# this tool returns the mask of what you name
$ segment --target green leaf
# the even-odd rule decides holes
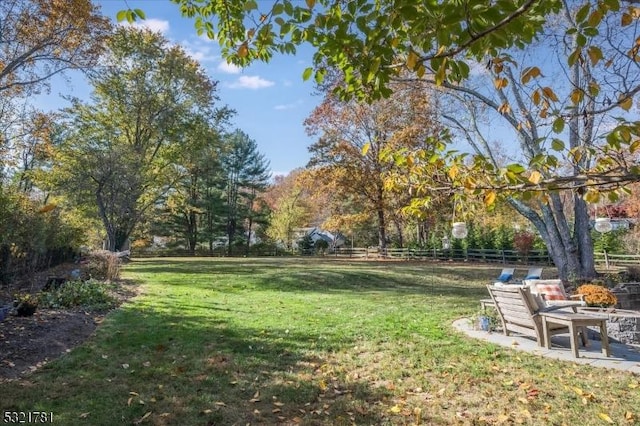
[[[552,141],[551,148],[556,151],[562,151],[565,149],[565,145],[563,141],[559,139],[555,138]]]
[[[588,3],[581,7],[576,14],[575,21],[576,19],[576,23],[580,23],[584,21],[587,17],[589,13],[590,9],[590,4]]]
[[[146,19],[146,16],[143,10],[137,8],[133,10],[134,14],[138,16],[139,18],[143,20]]]
[[[117,22],[121,22],[127,19],[127,10],[121,10],[119,11],[118,11],[116,16]]]
[[[311,76],[313,72],[313,68],[311,67],[309,67],[305,69],[302,76],[303,80],[303,81],[307,81]]]
[[[561,117],[559,117],[555,119],[553,123],[552,128],[555,133],[560,133],[564,130],[565,122],[563,118]]]
[[[244,2],[243,8],[245,11],[249,11],[254,10],[258,8],[257,2],[254,0],[248,0]]]
[[[515,174],[519,174],[523,173],[526,169],[525,167],[520,164],[514,163],[507,165],[507,170]]]

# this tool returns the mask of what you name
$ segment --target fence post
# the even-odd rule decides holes
[[[604,254],[605,266],[607,270],[610,268],[609,259],[608,254],[606,250],[604,250]]]

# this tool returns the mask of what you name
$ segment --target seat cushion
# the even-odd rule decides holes
[[[563,289],[560,286],[563,284],[543,284],[537,283],[536,287],[538,294],[544,295],[544,299],[548,301],[555,300],[565,300],[567,299]]]
[[[505,283],[513,278],[513,274],[509,273],[503,273],[498,277],[497,281]]]

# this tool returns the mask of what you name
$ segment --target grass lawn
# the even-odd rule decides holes
[[[451,328],[452,320],[477,313],[480,298],[488,296],[484,284],[497,275],[500,266],[457,265],[401,262],[355,262],[292,258],[288,259],[151,259],[134,261],[125,268],[124,277],[141,283],[143,293],[108,315],[91,340],[23,380],[0,383],[0,408],[5,410],[54,412],[54,422],[63,425],[165,424],[184,425],[304,424],[313,425],[491,424],[618,425],[640,423],[640,376],[549,360],[463,337]]]

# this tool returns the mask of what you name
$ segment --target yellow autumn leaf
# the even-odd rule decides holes
[[[414,69],[418,61],[418,56],[414,51],[410,51],[407,57],[406,64],[409,69],[412,70]]]
[[[581,89],[577,88],[572,91],[570,97],[573,104],[575,105],[582,101],[584,93],[583,92]]]
[[[511,112],[511,110],[510,106],[508,102],[504,102],[498,109],[498,112],[502,114],[507,114]]]
[[[632,98],[630,97],[626,97],[619,101],[619,103],[620,107],[624,109],[625,111],[629,111],[631,107],[633,104]]]
[[[505,78],[496,78],[494,81],[494,85],[496,89],[501,89],[507,87],[508,83],[508,80]]]
[[[396,404],[391,408],[388,410],[391,412],[395,414],[396,414],[400,413],[402,409],[401,408],[400,406]]]
[[[326,381],[322,380],[319,382],[319,386],[322,391],[326,391],[327,387]]]
[[[635,421],[636,417],[634,413],[628,411],[626,412],[625,413],[625,420],[627,420],[629,422]]]
[[[495,191],[490,191],[486,193],[484,197],[484,203],[486,207],[493,205],[495,201],[497,195]]]
[[[581,396],[585,393],[584,392],[581,388],[576,387],[572,387],[573,391],[577,394]]]
[[[608,422],[610,424],[614,424],[614,422],[607,414],[603,413],[599,413],[598,416],[598,417],[604,421]]]
[[[630,14],[626,13],[624,13],[621,18],[621,26],[627,26],[631,24],[633,20],[632,16]]]
[[[361,152],[363,156],[366,156],[371,146],[371,144],[370,143],[366,143],[362,148]]]
[[[538,171],[534,170],[529,177],[528,181],[536,185],[541,181],[542,177],[541,173]]]
[[[549,87],[543,87],[542,89],[544,96],[552,101],[556,102],[559,100],[557,96],[553,90]]]
[[[452,165],[449,169],[448,171],[448,175],[451,179],[455,179],[457,176],[459,171],[457,166],[456,165]]]
[[[540,103],[541,97],[540,92],[539,90],[535,90],[532,95],[532,99],[535,105],[539,105]]]
[[[237,53],[239,57],[243,58],[247,56],[249,52],[248,45],[248,44],[246,41],[239,46]]]
[[[593,66],[594,65],[595,66],[602,58],[603,60],[603,54],[600,48],[596,46],[593,46],[589,47],[588,52],[587,52]]]

